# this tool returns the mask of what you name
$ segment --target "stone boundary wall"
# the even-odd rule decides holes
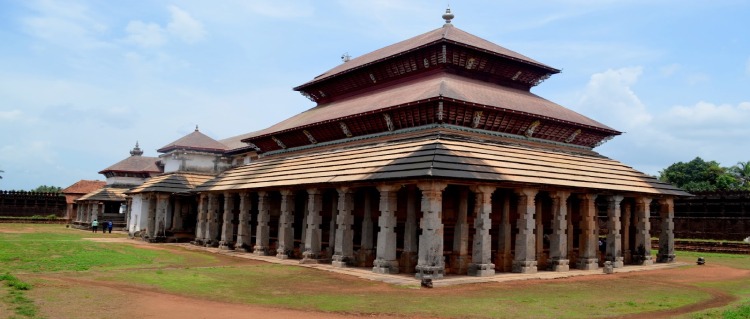
[[[63,193],[41,193],[21,191],[0,191],[0,216],[29,217],[37,215],[42,216],[54,215],[58,217],[65,217],[66,207],[66,201]]]
[[[12,223],[35,224],[67,224],[69,220],[65,219],[40,219],[18,218],[0,218],[0,224],[5,223]]]

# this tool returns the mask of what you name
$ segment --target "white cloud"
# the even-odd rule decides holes
[[[0,120],[5,120],[12,121],[18,119],[19,119],[22,114],[22,112],[18,110],[13,110],[9,111],[0,111]]]
[[[108,27],[97,19],[95,14],[89,11],[87,7],[79,3],[70,3],[63,1],[37,1],[27,3],[34,14],[20,19],[26,31],[33,36],[49,43],[76,50],[108,46],[107,42],[97,39],[107,31]]]
[[[673,75],[681,69],[681,65],[676,63],[672,63],[674,64],[666,65],[664,66],[659,69],[661,75],[667,77],[669,77]]]
[[[629,67],[631,68],[612,69],[592,75],[580,100],[579,104],[581,111],[604,124],[620,130],[629,130],[649,123],[652,118],[645,106],[635,93],[632,88],[642,73],[642,67]]]
[[[168,7],[171,14],[171,20],[167,27],[167,29],[170,33],[179,38],[187,43],[195,43],[205,38],[206,32],[201,22],[195,19],[187,12],[173,5]]]
[[[155,47],[163,45],[166,41],[164,29],[156,23],[147,23],[135,20],[137,21],[130,21],[126,28],[128,35],[125,40],[143,47]]]

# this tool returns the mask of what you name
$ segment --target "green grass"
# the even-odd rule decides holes
[[[68,230],[67,232],[57,233],[38,232],[34,233],[0,233],[0,272],[46,272],[69,271],[83,271],[95,268],[100,270],[130,268],[146,266],[153,267],[174,264],[178,264],[182,261],[182,257],[168,252],[142,249],[126,244],[92,242],[81,238],[96,236],[101,237],[113,236],[112,234],[98,235],[76,230]]]
[[[54,275],[60,278],[79,277],[113,283],[122,283],[177,294],[230,302],[298,309],[359,314],[387,314],[401,316],[419,316],[465,318],[530,318],[534,317],[589,318],[618,316],[679,307],[708,299],[709,293],[676,285],[654,283],[625,277],[603,277],[580,281],[552,280],[536,283],[491,283],[454,287],[427,289],[412,289],[336,275],[314,269],[273,264],[222,266],[216,262],[215,255],[197,251],[176,251],[177,247],[165,245],[149,245],[150,249],[128,244],[83,240],[87,237],[111,238],[123,235],[101,234],[63,228],[59,225],[0,225],[0,256],[0,273],[25,274],[25,278],[37,278],[34,274]],[[703,255],[708,262],[746,269],[750,268],[750,255],[706,254],[678,252],[678,260],[691,262]],[[726,291],[746,301],[750,296],[750,279],[731,282],[703,283],[706,287]],[[739,304],[716,311],[719,319],[725,311],[733,316],[742,316],[747,307]],[[18,298],[18,305],[23,304],[24,290],[15,289],[23,284],[14,285],[3,298]],[[21,297],[14,295],[14,291],[22,292]]]
[[[13,309],[16,316],[20,316],[22,318],[39,318],[37,315],[37,307],[32,300],[26,296],[25,292],[31,289],[31,285],[20,280],[9,273],[6,273],[0,276],[0,282],[4,282],[7,290],[7,293],[2,297],[2,301],[8,308]]]

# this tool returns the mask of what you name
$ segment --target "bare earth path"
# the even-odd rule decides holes
[[[27,277],[42,279],[32,292],[40,307],[41,313],[48,318],[98,318],[115,319],[148,318],[171,319],[214,318],[332,318],[400,318],[398,317],[363,314],[339,314],[311,311],[283,309],[261,306],[215,301],[170,294],[152,289],[121,283],[113,283],[52,274],[38,275],[28,274]],[[727,305],[737,298],[715,289],[697,287],[691,284],[703,282],[724,281],[750,277],[750,270],[742,270],[716,265],[701,266],[617,274],[606,276],[580,276],[560,279],[556,281],[606,280],[616,277],[626,280],[642,281],[644,285],[663,285],[705,291],[713,297],[705,301],[679,308],[614,318],[667,318],[700,310]],[[259,261],[217,254],[220,264],[247,265],[263,263]],[[533,285],[544,284],[545,280],[528,280],[500,283],[487,283],[487,285]],[[466,291],[483,288],[476,285],[459,285],[450,288],[450,294],[459,294]],[[178,254],[187,254],[184,250],[166,246],[142,245],[143,249],[166,249]],[[105,241],[119,241],[140,245],[139,241],[126,240],[113,238]],[[381,288],[384,294],[391,290],[391,286],[385,285]],[[437,289],[428,293],[446,293],[446,290]],[[105,311],[89,311],[85,309],[108,309]]]

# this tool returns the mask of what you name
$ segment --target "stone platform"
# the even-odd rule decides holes
[[[415,278],[413,274],[382,274],[372,272],[372,268],[344,268],[334,267],[329,264],[302,264],[296,259],[280,259],[275,256],[261,256],[248,253],[223,250],[218,248],[197,246],[185,243],[170,244],[190,250],[198,250],[242,258],[292,266],[312,268],[324,271],[353,276],[359,278],[406,286],[420,286],[420,280]],[[570,277],[583,276],[606,275],[602,269],[588,270],[572,269],[566,272],[542,271],[528,274],[514,273],[497,273],[491,276],[480,277],[461,275],[450,275],[433,281],[433,287],[443,287],[456,285],[492,282],[500,282],[524,280],[566,278]],[[659,263],[647,266],[627,265],[621,268],[614,269],[614,273],[623,273],[673,268],[684,266],[689,264],[680,262],[672,263]]]

